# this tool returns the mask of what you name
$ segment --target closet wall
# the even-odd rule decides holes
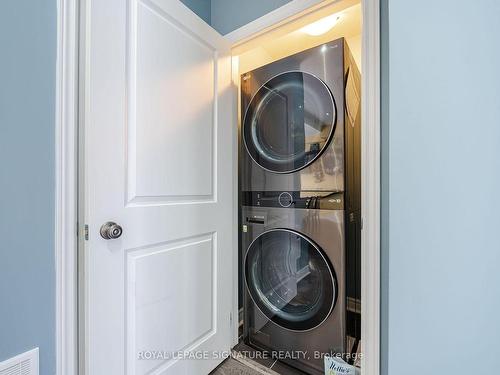
[[[292,0],[199,0],[181,0],[184,4],[190,8],[216,30],[223,35],[224,35],[264,15],[291,1]]]

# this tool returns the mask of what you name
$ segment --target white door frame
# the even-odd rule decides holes
[[[76,375],[78,362],[77,323],[78,316],[77,307],[78,284],[77,279],[78,272],[77,263],[77,239],[78,171],[77,161],[78,129],[78,54],[79,39],[78,35],[79,15],[79,0],[57,0],[57,47],[56,68],[55,161],[55,177],[56,181],[55,206],[55,251],[56,287],[56,375]]]
[[[55,136],[56,152],[55,258],[56,265],[56,375],[78,375],[78,315],[77,264],[78,224],[77,220],[78,152],[78,86],[79,6],[80,0],[57,0],[56,118]],[[379,375],[380,371],[380,90],[380,0],[362,0],[363,21],[362,54],[363,73],[362,78],[362,192],[362,317],[363,356],[362,363],[363,375]],[[226,35],[233,45],[237,45],[310,12],[340,0],[294,0],[284,6]]]

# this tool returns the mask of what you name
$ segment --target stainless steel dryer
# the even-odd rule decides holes
[[[345,238],[343,193],[336,193],[320,198],[296,198],[294,208],[283,208],[277,197],[260,201],[260,207],[255,207],[256,197],[247,196],[244,203],[252,203],[254,206],[242,206],[243,233],[241,238],[244,282],[245,337],[249,345],[274,353],[287,353],[295,358],[280,358],[293,366],[312,374],[323,374],[323,355],[330,353],[344,353],[346,321],[345,296]]]
[[[242,75],[241,80],[241,114],[241,191],[321,191],[336,192],[345,190],[344,126],[345,120],[345,79],[353,60],[342,38],[282,59]]]

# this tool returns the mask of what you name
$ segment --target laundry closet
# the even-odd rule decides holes
[[[361,156],[361,4],[356,0],[294,1],[223,37],[178,0],[131,1],[95,1],[82,12],[81,103],[79,175],[79,223],[83,223],[78,251],[79,365],[85,374],[208,374],[224,362],[228,354],[244,345],[259,353],[268,353],[282,365],[313,375],[324,374],[325,363],[334,356],[342,357],[345,366],[357,366],[363,340],[361,336],[361,309],[370,305],[361,302]],[[116,168],[102,169],[102,161]]]
[[[263,34],[233,49],[233,81],[238,88],[239,222],[239,281],[240,337],[245,345],[267,352],[308,353],[301,357],[279,359],[291,366],[310,374],[323,374],[325,366],[324,355],[341,356],[346,363],[359,366],[357,356],[361,351],[361,49],[361,4],[355,0],[331,4]]]

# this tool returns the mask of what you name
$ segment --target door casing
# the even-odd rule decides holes
[[[85,23],[86,0],[57,0],[56,114],[55,134],[56,154],[55,159],[56,179],[55,232],[56,286],[56,370],[58,375],[78,375],[78,358],[84,349],[79,344],[78,333],[79,321],[85,318],[78,307],[78,279],[85,276],[79,268],[78,255],[78,243],[85,235],[85,228],[77,209],[80,203],[79,188],[82,183],[79,173],[79,154],[81,138],[77,135],[84,129],[84,121],[79,110],[85,74],[78,69],[81,65],[79,49],[86,36],[80,34],[80,26]],[[379,375],[380,369],[380,147],[380,0],[362,0],[363,18],[362,53],[364,72],[362,79],[362,202],[363,206],[362,253],[362,326],[363,348],[362,366],[364,375]],[[295,19],[339,0],[294,0],[280,8],[226,35],[235,47]],[[234,319],[234,343],[237,344],[237,319]],[[234,205],[234,220],[237,221],[237,202],[235,198]],[[237,264],[234,263],[233,279],[237,280]],[[233,183],[237,186],[237,171],[233,170]],[[237,317],[238,305],[234,306],[233,316]],[[237,282],[234,282],[234,295],[237,296]],[[236,73],[233,79],[239,79]]]

